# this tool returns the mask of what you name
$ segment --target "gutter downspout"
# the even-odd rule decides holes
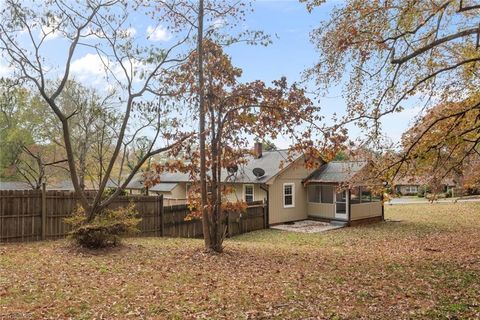
[[[265,220],[266,220],[264,224],[265,229],[268,229],[269,227],[269,204],[270,206],[269,199],[269,189],[262,186],[265,186],[262,184],[260,184],[260,189],[264,190],[266,193],[267,198],[266,203],[267,201],[266,210],[266,216]]]
[[[348,197],[347,195],[348,207],[348,226],[352,225],[351,224],[351,193],[350,189],[347,189]]]

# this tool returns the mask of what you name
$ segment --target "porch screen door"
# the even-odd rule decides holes
[[[335,193],[335,218],[339,219],[343,219],[347,220],[348,216],[347,215],[347,210],[348,206],[347,201],[347,192],[348,191],[345,190],[338,192]]]

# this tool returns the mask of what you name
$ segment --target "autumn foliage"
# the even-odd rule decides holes
[[[205,106],[207,125],[204,134],[207,142],[206,151],[206,163],[208,170],[207,182],[209,191],[206,205],[208,213],[209,237],[215,251],[221,251],[221,245],[225,232],[223,222],[224,212],[228,210],[241,211],[246,207],[243,201],[230,202],[226,200],[226,196],[233,191],[225,184],[231,176],[222,176],[227,168],[244,164],[250,155],[249,149],[254,138],[263,139],[268,138],[275,139],[282,135],[290,138],[293,142],[289,159],[297,152],[308,154],[307,165],[312,166],[321,155],[325,157],[334,156],[335,150],[345,139],[344,135],[326,136],[319,129],[322,118],[319,114],[319,110],[306,95],[305,91],[295,84],[289,85],[285,77],[275,81],[269,86],[261,81],[243,83],[239,81],[243,70],[232,65],[230,57],[226,55],[220,45],[210,40],[204,40]],[[199,150],[194,147],[186,147],[184,164],[174,161],[155,166],[157,177],[150,177],[150,183],[160,181],[160,174],[168,170],[188,172],[194,182],[189,198],[193,217],[200,217],[202,209],[201,207],[198,169],[200,160]],[[181,92],[185,105],[197,105],[199,88],[197,81],[197,53],[193,52],[188,61],[178,68],[171,83],[177,84],[176,91]]]

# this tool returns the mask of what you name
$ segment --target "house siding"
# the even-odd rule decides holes
[[[226,196],[228,200],[233,202],[236,201],[244,201],[244,185],[246,184],[230,184],[227,186],[231,187],[233,186],[235,190],[235,193],[231,193]],[[261,189],[259,184],[253,184],[247,183],[247,185],[253,185],[254,191],[254,201],[262,201],[266,199],[267,195],[265,191]]]
[[[379,217],[382,216],[382,206],[383,206],[382,202],[370,202],[368,203],[352,204],[351,207],[351,211],[350,216],[352,221],[357,220],[375,217]]]
[[[187,182],[179,182],[178,185],[169,192],[158,192],[158,194],[163,194],[166,198],[181,199],[186,199]],[[234,188],[235,192],[230,194],[226,195],[227,201],[240,201],[244,199],[243,190],[244,184],[237,183],[239,184],[225,184],[228,186]],[[253,185],[254,191],[254,201],[263,201],[267,196],[265,191],[261,189],[259,184],[252,184],[248,183],[249,185]]]
[[[307,212],[308,216],[319,218],[331,219],[335,219],[335,204],[331,203],[313,203],[309,202],[307,206]]]
[[[302,182],[306,177],[315,170],[305,168],[303,158],[300,158],[282,172],[269,183],[269,224],[276,224],[290,221],[294,221],[307,219],[307,192]],[[283,197],[283,187],[285,183],[293,183],[294,187],[294,207],[284,208]]]
[[[397,186],[397,192],[401,193],[403,195],[417,195],[419,186],[417,185],[401,185]],[[414,187],[416,186],[417,188],[417,192],[412,192],[406,189],[410,187]]]

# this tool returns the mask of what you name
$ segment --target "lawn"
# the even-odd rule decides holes
[[[102,319],[143,318],[178,319],[209,318],[246,319],[268,318],[365,319],[464,319],[480,317],[480,203],[458,203],[454,204],[426,204],[386,206],[385,211],[387,222],[332,231],[322,234],[299,234],[270,230],[255,232],[227,240],[225,254],[213,256],[202,253],[202,240],[145,238],[127,240],[125,246],[107,251],[95,252],[76,249],[65,241],[43,242],[23,244],[0,244],[0,319],[36,319],[45,318]]]

